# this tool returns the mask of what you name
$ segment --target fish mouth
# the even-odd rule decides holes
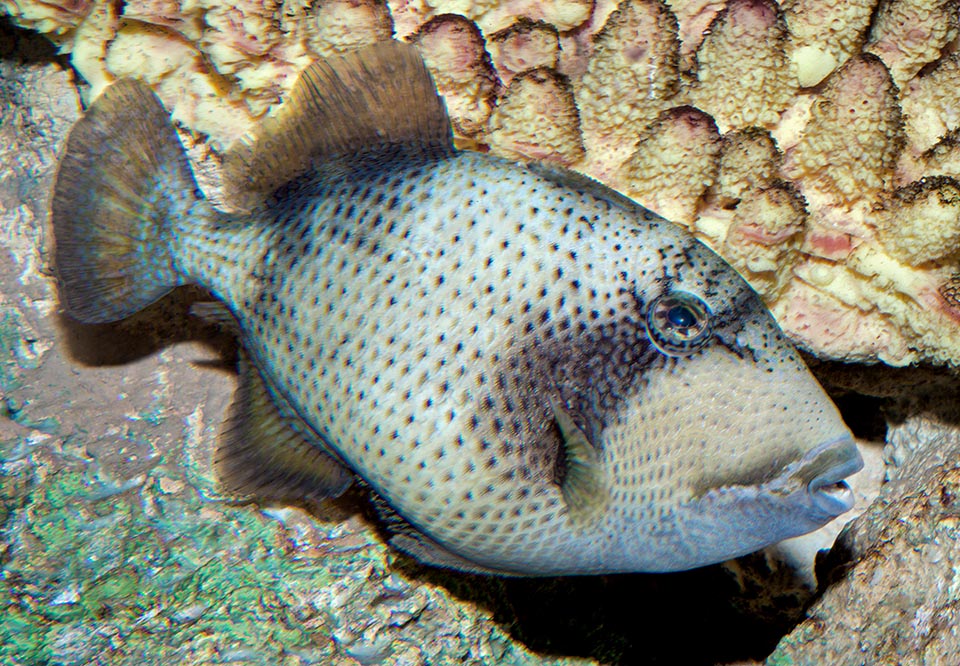
[[[810,451],[801,462],[797,475],[800,479],[805,480],[808,494],[815,505],[829,515],[837,516],[853,508],[855,501],[854,493],[845,479],[862,469],[863,461],[852,438],[845,436],[821,445]]]

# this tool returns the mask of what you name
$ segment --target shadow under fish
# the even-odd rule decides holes
[[[371,489],[396,547],[429,564],[472,572],[530,576],[678,571],[723,561],[817,528],[853,506],[845,478],[862,467],[851,433],[752,289],[727,263],[682,229],[586,176],[541,163],[520,163],[454,148],[446,108],[414,46],[387,41],[309,66],[280,110],[224,161],[228,198],[240,212],[219,211],[200,193],[175,132],[159,100],[142,83],[123,79],[107,89],[72,130],[59,170],[52,205],[56,268],[64,310],[84,323],[124,320],[180,285],[199,284],[223,304],[206,314],[231,326],[239,334],[241,384],[215,462],[225,491],[244,495],[319,499],[338,496],[358,477]]]

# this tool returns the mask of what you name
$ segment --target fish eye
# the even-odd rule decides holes
[[[710,338],[711,330],[710,322],[711,314],[706,303],[696,295],[686,292],[676,291],[660,295],[651,302],[647,310],[646,320],[648,336],[655,346],[664,353],[671,356],[683,356],[692,354],[702,348]]]

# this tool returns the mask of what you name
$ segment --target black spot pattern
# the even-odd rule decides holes
[[[222,243],[232,230],[195,238],[184,259],[237,313],[251,356],[315,432],[406,519],[464,557],[496,568],[537,573],[643,568],[614,547],[626,516],[641,539],[669,529],[671,512],[689,493],[687,479],[713,444],[683,443],[693,454],[677,455],[668,425],[637,421],[636,408],[649,402],[651,378],[676,375],[721,348],[754,367],[796,372],[801,367],[754,293],[727,265],[680,229],[621,199],[596,196],[597,188],[572,189],[542,174],[473,153],[462,153],[444,163],[380,162],[305,179],[286,188],[255,220],[245,238],[230,242],[231,264]],[[612,491],[612,509],[588,529],[571,527],[556,481],[562,443],[550,405],[561,405],[599,451]],[[647,340],[644,307],[654,297],[673,288],[696,292],[712,309],[715,339],[692,358],[670,358],[658,352]],[[671,425],[689,402],[666,402],[652,406]]]

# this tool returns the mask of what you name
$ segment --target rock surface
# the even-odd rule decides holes
[[[835,664],[839,666],[862,664],[956,664],[960,658],[960,403],[954,381],[918,387],[909,398],[900,398],[887,405],[892,424],[888,433],[886,454],[891,463],[891,478],[871,507],[842,533],[831,554],[822,560],[818,571],[822,583],[829,586],[822,598],[807,612],[808,617],[785,638],[766,662],[772,666],[795,664]]]

